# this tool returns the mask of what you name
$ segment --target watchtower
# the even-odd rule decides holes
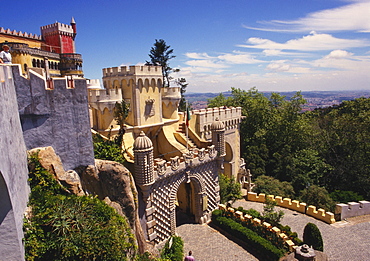
[[[41,31],[42,37],[44,41],[44,45],[42,47],[43,50],[61,54],[64,53],[75,53],[75,46],[74,41],[76,34],[76,24],[74,18],[72,17],[70,25],[59,23],[59,22],[41,27]]]

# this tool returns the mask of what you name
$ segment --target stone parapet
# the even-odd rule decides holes
[[[93,102],[92,103],[104,101],[114,101],[114,102],[122,100],[122,90],[120,89],[114,90],[116,89],[107,89],[109,90],[103,89],[100,90],[94,89],[90,90],[88,90],[89,96],[89,103]]]
[[[261,220],[257,218],[253,218],[253,217],[247,214],[244,215],[241,211],[237,211],[233,208],[231,207],[227,207],[223,204],[219,204],[218,206],[219,210],[221,210],[229,213],[229,214],[243,222],[249,222],[254,224],[252,225],[259,227],[265,231],[264,233],[268,232],[276,235],[276,237],[279,237],[289,249],[291,252],[296,247],[293,241],[284,233],[282,233],[280,229],[266,222],[262,222]]]
[[[237,128],[242,118],[241,111],[241,107],[215,107],[217,108],[212,108],[197,110],[193,110],[192,113],[190,123],[191,126],[194,126],[196,133],[201,137],[206,139],[210,138],[211,131],[211,127],[212,123],[218,119],[224,124],[226,130]]]
[[[320,209],[316,211],[316,207],[312,206],[307,206],[307,204],[296,200],[292,200],[289,198],[283,198],[279,196],[268,195],[268,196],[262,193],[258,194],[253,192],[248,192],[247,199],[250,201],[265,203],[267,197],[268,198],[276,202],[278,206],[285,208],[287,208],[301,213],[306,214],[330,224],[335,223],[335,221],[334,214],[330,212],[325,212],[325,210],[321,209]]]
[[[162,71],[161,66],[149,66],[146,65],[142,66],[128,66],[130,67],[124,66],[118,67],[104,68],[103,71],[103,78],[106,77],[119,76],[123,76],[138,75],[136,76],[145,75],[162,75]]]
[[[364,215],[369,215],[370,213],[370,202],[368,201],[360,201],[358,202],[350,202],[346,204],[341,203],[336,205],[335,214],[340,217],[338,219],[342,220],[346,218],[354,217]]]
[[[42,40],[42,37],[39,35],[30,33],[29,35],[27,32],[21,33],[23,32],[14,30],[13,31],[9,29],[6,30],[2,27],[0,27],[0,33],[3,34],[13,35],[16,36],[28,38],[38,40]]]
[[[174,175],[178,172],[184,171],[188,167],[195,167],[215,159],[217,155],[217,152],[213,144],[206,149],[196,149],[192,150],[188,153],[184,153],[182,157],[177,156],[172,158],[168,161],[158,158],[154,160],[154,177],[157,179],[161,179],[169,176]]]
[[[310,205],[306,210],[306,214],[315,218],[323,221],[327,223],[331,224],[335,223],[335,218],[333,213],[329,212],[325,212],[325,210],[320,208],[321,209],[316,210],[316,207]]]

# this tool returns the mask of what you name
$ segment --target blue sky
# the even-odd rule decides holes
[[[164,39],[174,50],[176,57],[170,61],[171,67],[180,69],[179,73],[173,74],[174,78],[185,77],[189,83],[187,92],[217,92],[226,91],[233,87],[249,90],[252,86],[262,91],[354,90],[370,89],[370,0],[227,0],[222,1],[184,0],[104,0],[25,1],[12,0],[6,4],[6,10],[0,15],[0,27],[40,35],[40,26],[50,24],[56,21],[69,24],[73,15],[77,25],[76,50],[83,56],[84,62],[83,69],[87,78],[102,79],[102,68],[142,64],[149,59],[148,54],[156,39]]]

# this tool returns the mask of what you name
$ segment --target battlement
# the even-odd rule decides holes
[[[90,89],[88,90],[89,98],[89,102],[91,102],[114,101],[114,102],[122,100],[122,90],[120,89],[107,89],[109,90],[103,89],[99,90],[95,89]]]
[[[176,100],[180,100],[181,98],[181,92],[180,87],[165,87],[167,88],[162,88],[162,99]]]
[[[128,66],[130,67],[124,66],[118,67],[104,68],[103,71],[103,78],[106,77],[126,76],[137,75],[137,76],[144,75],[151,75],[162,76],[162,70],[160,66],[149,66],[146,65],[142,66]]]
[[[51,33],[56,33],[54,32],[59,31],[61,32],[73,34],[74,33],[73,28],[71,25],[64,24],[57,22],[53,23],[55,24],[44,25],[46,26],[41,26],[41,29],[42,35],[50,34]]]
[[[325,210],[324,209],[320,209],[316,210],[316,207],[311,205],[307,207],[307,204],[296,200],[292,200],[289,198],[283,198],[279,196],[267,195],[267,196],[261,192],[258,196],[258,194],[253,192],[248,192],[247,199],[250,201],[265,203],[267,197],[271,200],[276,202],[278,206],[300,212],[301,213],[306,214],[330,224],[335,223],[335,221],[334,214],[330,212],[325,212]]]
[[[242,116],[242,112],[241,107],[218,107],[214,108],[210,108],[198,110],[192,110],[191,122],[195,121],[196,123],[195,125],[197,129],[196,132],[201,133],[210,134],[212,124],[217,118],[224,123],[226,130],[234,128],[240,123]]]
[[[219,209],[223,212],[225,216],[232,216],[241,221],[242,224],[253,224],[253,226],[257,226],[258,227],[262,230],[264,234],[273,234],[284,242],[291,252],[292,251],[293,251],[296,246],[290,238],[277,227],[273,227],[270,223],[264,222],[261,220],[257,218],[253,218],[251,215],[247,214],[244,215],[242,211],[236,211],[234,208],[225,206],[224,204],[219,204]]]
[[[10,29],[5,30],[3,27],[0,27],[0,34],[4,34],[16,36],[21,37],[32,39],[38,40],[42,40],[42,37],[36,34],[29,34],[26,32],[24,32],[24,33],[20,31],[18,32],[15,30],[11,31]]]
[[[354,217],[364,215],[369,215],[370,213],[370,202],[368,201],[361,201],[357,202],[350,202],[346,204],[341,203],[336,205],[335,214],[340,216],[340,220],[342,220],[346,218]]]
[[[191,150],[189,153],[184,153],[182,157],[178,156],[171,158],[170,162],[160,158],[154,159],[154,176],[158,179],[174,174],[175,172],[183,170],[189,165],[193,167],[215,159],[217,155],[217,152],[214,145],[212,145],[207,147],[207,149],[204,148]]]

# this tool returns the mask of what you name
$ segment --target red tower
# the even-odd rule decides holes
[[[74,41],[76,34],[76,24],[73,17],[72,18],[70,25],[64,24],[57,22],[56,23],[44,26],[41,27],[41,34],[44,41],[44,46],[43,44],[42,49],[48,51],[62,54],[65,53],[75,53],[75,46]]]

